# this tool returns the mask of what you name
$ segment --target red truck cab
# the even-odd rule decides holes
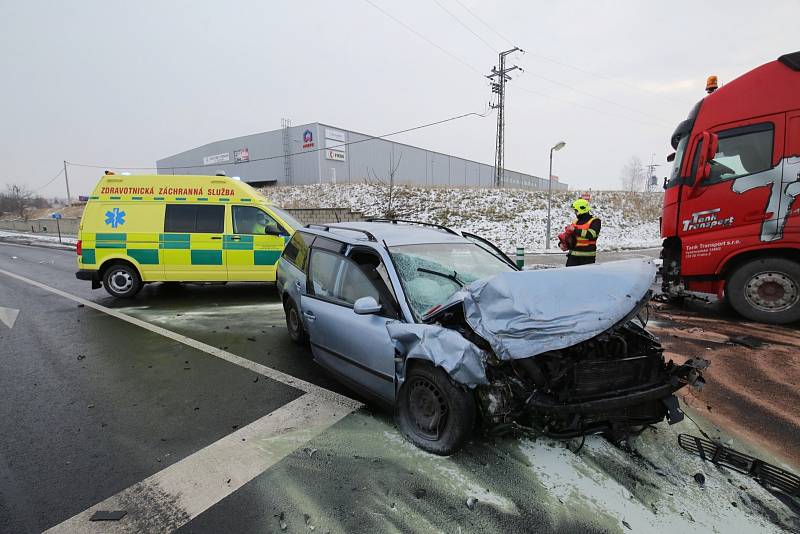
[[[688,291],[714,294],[726,300],[736,311],[748,319],[781,324],[800,320],[800,201],[796,201],[800,193],[800,52],[794,52],[754,69],[713,92],[695,105],[687,119],[679,124],[670,140],[675,151],[673,169],[666,182],[661,225],[664,292],[671,296],[679,296]]]

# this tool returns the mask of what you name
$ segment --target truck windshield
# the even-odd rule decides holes
[[[667,189],[679,184],[682,180],[680,175],[682,163],[688,143],[689,138],[688,134],[682,137],[679,141],[678,146],[677,146],[670,177],[665,186]]]
[[[424,317],[433,308],[446,302],[449,297],[463,286],[476,280],[503,272],[509,272],[514,270],[510,265],[476,244],[470,243],[437,243],[394,246],[389,249],[399,277],[409,302],[415,314],[419,317]]]

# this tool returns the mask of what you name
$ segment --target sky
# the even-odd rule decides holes
[[[576,189],[619,189],[622,168],[635,155],[647,165],[654,157],[659,178],[669,173],[665,160],[672,131],[704,93],[706,76],[716,73],[723,84],[757,66],[799,49],[797,35],[784,21],[800,19],[799,0],[742,1],[738,0],[648,2],[618,1],[359,0],[280,2],[274,0],[72,1],[0,0],[0,191],[13,182],[43,195],[66,197],[62,161],[98,165],[124,172],[126,166],[154,166],[156,160],[212,141],[279,128],[284,116],[297,124],[317,121],[377,136],[469,112],[484,113],[491,95],[485,76],[497,62],[497,52],[517,46],[526,51],[509,56],[508,64],[521,66],[507,86],[505,167],[546,177],[550,147],[563,139],[567,146],[555,154],[553,173]],[[398,141],[491,164],[494,158],[496,115],[474,116],[394,137]],[[68,172],[72,196],[89,193],[103,170],[69,165]]]

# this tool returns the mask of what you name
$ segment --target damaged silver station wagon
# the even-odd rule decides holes
[[[405,221],[375,220],[371,222],[308,226],[294,233],[278,265],[277,281],[291,338],[298,343],[310,342],[314,360],[362,395],[393,405],[397,426],[409,440],[426,451],[450,455],[468,439],[477,426],[492,434],[522,429],[561,439],[601,433],[616,441],[665,418],[672,424],[684,418],[673,392],[687,385],[702,386],[704,359],[689,360],[681,365],[665,361],[659,341],[645,330],[637,316],[649,299],[656,268],[650,260],[630,260],[582,267],[521,271],[494,245],[480,237],[439,226]]]

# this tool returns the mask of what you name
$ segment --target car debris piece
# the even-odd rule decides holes
[[[800,477],[788,471],[753,457],[716,443],[709,440],[686,434],[680,434],[678,438],[679,445],[685,450],[715,464],[724,466],[750,476],[762,485],[776,488],[793,497],[800,497]]]
[[[104,511],[98,510],[90,517],[89,521],[117,521],[123,518],[128,512],[123,510],[113,511]]]
[[[468,509],[473,510],[477,507],[478,499],[474,497],[469,497],[466,501],[466,505]]]
[[[734,344],[741,345],[750,348],[758,348],[762,347],[765,343],[761,340],[751,336],[743,335],[741,336],[731,337],[729,341]]]
[[[699,472],[694,475],[693,476],[694,479],[698,484],[703,485],[705,484],[705,475]]]

